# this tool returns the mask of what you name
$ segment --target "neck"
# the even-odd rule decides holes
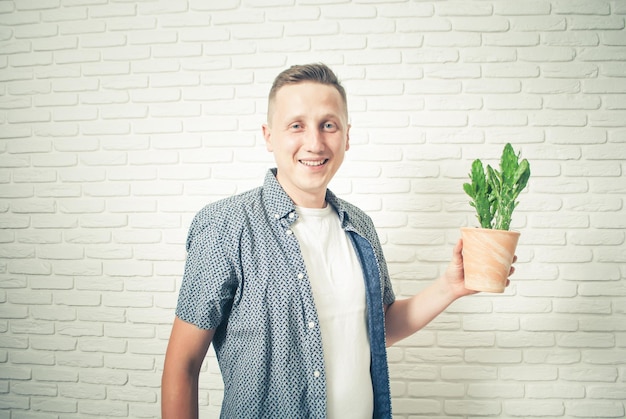
[[[327,207],[327,203],[325,197],[301,196],[294,196],[288,193],[289,196],[292,200],[296,206],[304,208],[316,208],[318,209]]]

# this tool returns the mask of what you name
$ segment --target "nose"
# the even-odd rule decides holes
[[[307,132],[306,139],[305,148],[306,146],[307,151],[314,153],[321,153],[324,149],[324,138],[322,130],[319,128],[315,128],[317,129],[312,129]]]

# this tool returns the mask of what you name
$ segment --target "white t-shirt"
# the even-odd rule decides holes
[[[370,370],[370,349],[367,329],[365,285],[361,266],[351,241],[341,226],[338,216],[331,206],[327,204],[326,208],[316,209],[297,207],[298,220],[292,225],[292,229],[299,242],[309,277],[320,324],[327,382],[327,418],[332,419],[353,419],[371,418],[373,413],[373,391]]]

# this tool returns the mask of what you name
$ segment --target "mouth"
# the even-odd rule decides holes
[[[299,163],[309,167],[319,167],[325,165],[328,161],[328,159],[323,159],[319,160],[299,160]]]

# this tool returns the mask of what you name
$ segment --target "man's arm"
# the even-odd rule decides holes
[[[214,330],[203,330],[176,317],[173,326],[166,353],[162,380],[161,397],[162,419],[198,419],[198,386],[199,372],[206,353],[214,335]]]
[[[420,330],[447,308],[453,302],[460,297],[476,293],[476,291],[469,290],[464,287],[464,278],[462,248],[462,242],[460,239],[454,248],[452,258],[444,274],[422,291],[410,298],[396,301],[387,307],[385,314],[385,319],[387,346],[390,346]],[[515,271],[512,267],[510,274]]]

